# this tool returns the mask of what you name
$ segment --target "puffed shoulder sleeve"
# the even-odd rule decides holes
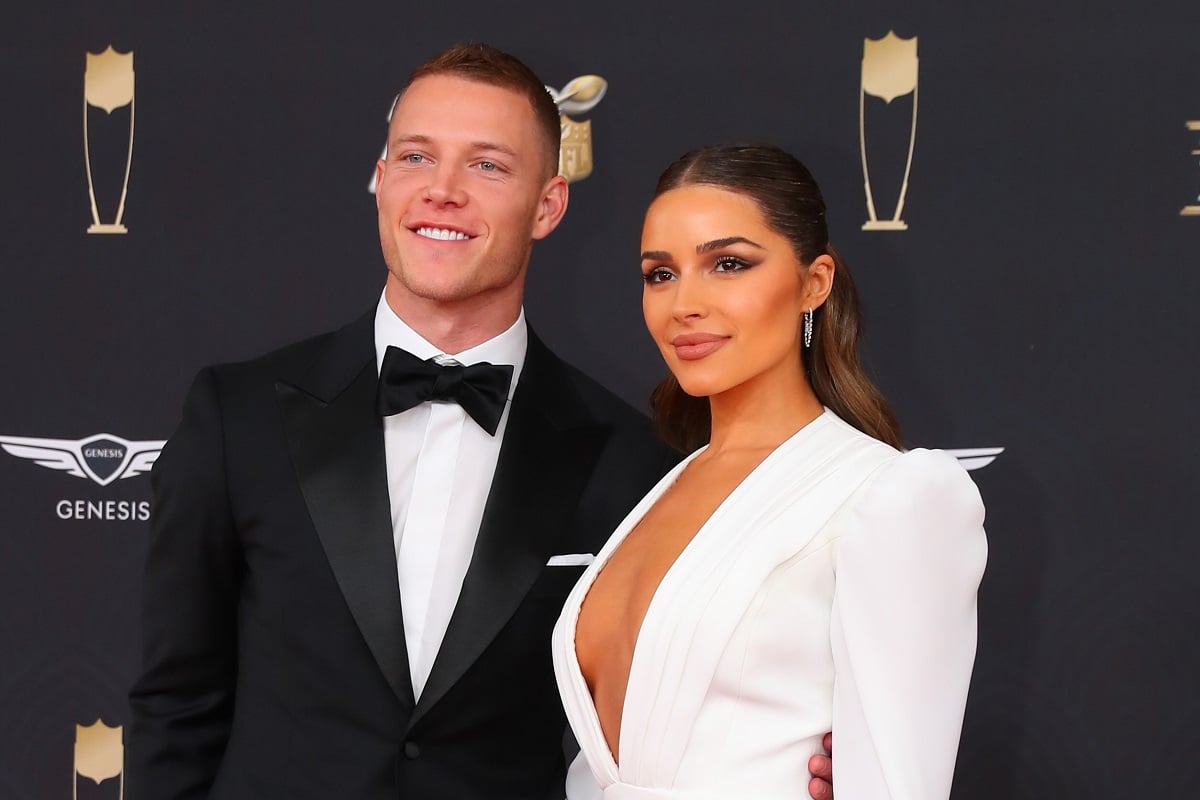
[[[985,566],[987,546],[983,528],[984,510],[977,488],[954,458],[940,451],[916,450],[900,455],[881,468],[855,496],[838,549],[830,636],[835,668],[833,719],[835,790],[838,800],[936,800],[949,797],[976,644],[977,589]]]

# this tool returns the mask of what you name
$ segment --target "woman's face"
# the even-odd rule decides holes
[[[693,185],[667,191],[654,200],[647,211],[642,235],[643,309],[647,327],[683,390],[694,396],[713,396],[750,382],[804,379],[800,358],[801,315],[810,307],[818,307],[828,293],[834,265],[826,255],[817,259],[807,268],[802,266],[789,241],[768,227],[756,202],[747,196],[711,186]]]

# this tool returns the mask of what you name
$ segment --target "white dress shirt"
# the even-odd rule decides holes
[[[448,357],[465,366],[483,362],[512,365],[514,369],[507,402],[495,436],[490,435],[452,401],[430,401],[384,419],[385,457],[405,635],[414,694],[418,698],[427,680],[450,619],[469,566],[511,408],[511,401],[526,357],[528,336],[523,310],[512,327],[484,343],[455,354],[444,354],[403,322],[381,296],[374,321],[378,371],[388,345],[395,345],[422,359]]]

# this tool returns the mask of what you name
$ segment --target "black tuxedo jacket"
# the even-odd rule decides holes
[[[562,797],[565,724],[552,673],[549,634],[581,567],[546,567],[553,554],[596,553],[610,532],[674,460],[654,437],[648,420],[547,350],[532,333],[473,557],[447,632],[420,701],[414,704],[406,656],[386,479],[382,421],[374,412],[376,375],[372,312],[345,328],[245,363],[208,368],[200,372],[188,396],[181,423],[153,469],[154,503],[144,580],[144,670],[130,693],[133,718],[127,749],[127,796],[133,800],[280,798],[376,800]]]

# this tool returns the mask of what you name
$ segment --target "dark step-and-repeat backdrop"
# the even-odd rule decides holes
[[[987,500],[990,560],[980,597],[980,643],[954,789],[958,799],[1200,797],[1200,541],[1193,504],[1200,495],[1196,311],[1200,300],[1200,4],[1087,2],[913,3],[489,3],[481,2],[329,4],[95,3],[79,1],[7,7],[0,35],[0,630],[0,799],[119,798],[128,685],[137,666],[140,568],[151,501],[147,473],[176,422],[185,388],[200,365],[243,358],[352,319],[376,303],[384,275],[369,183],[396,87],[415,65],[452,41],[485,40],[523,57],[563,99],[564,170],[574,181],[566,223],[535,251],[526,310],[532,324],[555,349],[641,408],[664,369],[641,324],[637,248],[641,216],[658,172],[682,152],[708,142],[768,139],[801,156],[826,190],[834,239],[855,271],[867,308],[866,363],[899,411],[909,445],[955,449]]]

